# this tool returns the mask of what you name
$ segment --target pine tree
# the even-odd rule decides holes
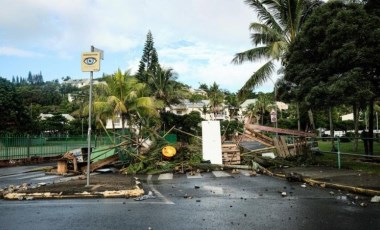
[[[144,48],[142,57],[139,65],[139,69],[137,74],[137,78],[141,81],[144,82],[148,82],[148,78],[149,74],[155,74],[159,65],[157,52],[155,48],[154,49],[154,44],[153,37],[151,31],[149,31],[147,35],[147,37]]]
[[[33,77],[31,71],[29,71],[27,81],[31,84],[33,84]]]

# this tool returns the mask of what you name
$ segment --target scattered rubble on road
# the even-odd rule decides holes
[[[156,199],[156,197],[153,193],[152,191],[149,191],[147,195],[143,195],[135,198],[134,200],[137,201],[141,201],[149,199]]]
[[[380,196],[374,196],[371,198],[371,202],[374,203],[380,203]]]

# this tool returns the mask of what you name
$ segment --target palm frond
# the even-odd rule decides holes
[[[252,62],[263,58],[270,58],[269,52],[268,51],[270,47],[266,46],[262,46],[264,47],[258,47],[239,53],[235,54],[235,56],[232,61],[232,63],[237,64],[241,64],[244,62],[248,61]]]
[[[275,67],[273,60],[270,60],[256,71],[247,81],[244,85],[238,92],[238,98],[241,100],[246,97],[246,95],[254,89],[254,87],[262,85],[270,76],[273,72]]]
[[[276,18],[270,10],[271,9],[272,9],[276,1],[272,0],[245,0],[245,3],[249,5],[251,7],[256,11],[257,11],[259,20],[270,27],[273,28],[278,31],[281,31],[282,29],[281,25],[277,22]]]

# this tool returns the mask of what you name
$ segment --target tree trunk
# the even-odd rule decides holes
[[[359,107],[357,102],[356,101],[353,105],[353,109],[354,125],[355,140],[354,142],[353,151],[356,152],[358,151],[358,141],[359,135],[358,131],[359,127]]]
[[[297,119],[298,131],[301,131],[300,114],[299,108],[299,104],[298,101],[296,105],[297,113]]]
[[[373,155],[373,139],[374,121],[374,98],[373,96],[370,100],[369,105],[369,112],[368,116],[369,126],[369,130],[368,135],[370,139],[369,140],[369,155]]]
[[[334,129],[332,117],[332,109],[333,108],[329,107],[329,114],[330,130],[330,134],[332,142],[331,145],[332,143],[332,151],[335,152],[336,150],[334,140]]]
[[[310,125],[313,131],[316,129],[315,126],[313,115],[313,113],[311,109],[309,109],[308,112],[310,123]]]

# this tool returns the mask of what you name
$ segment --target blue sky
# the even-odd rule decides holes
[[[245,4],[243,0],[102,0],[2,0],[2,9],[0,15],[0,76],[11,80],[13,76],[27,77],[29,71],[35,74],[41,71],[45,81],[60,79],[65,76],[69,76],[74,79],[88,78],[90,74],[81,72],[80,65],[81,52],[89,52],[91,44],[103,50],[105,58],[101,63],[101,71],[94,73],[94,78],[99,77],[104,73],[111,74],[119,68],[124,71],[130,69],[133,73],[137,70],[148,30],[151,30],[161,66],[173,68],[178,75],[178,80],[195,88],[201,83],[211,84],[215,81],[223,89],[235,92],[244,84],[249,77],[262,63],[249,63],[241,65],[230,64],[235,53],[251,48],[248,26],[251,22],[256,21],[255,12]],[[273,83],[269,81],[254,91],[273,91]],[[271,78],[276,81],[276,75]]]

